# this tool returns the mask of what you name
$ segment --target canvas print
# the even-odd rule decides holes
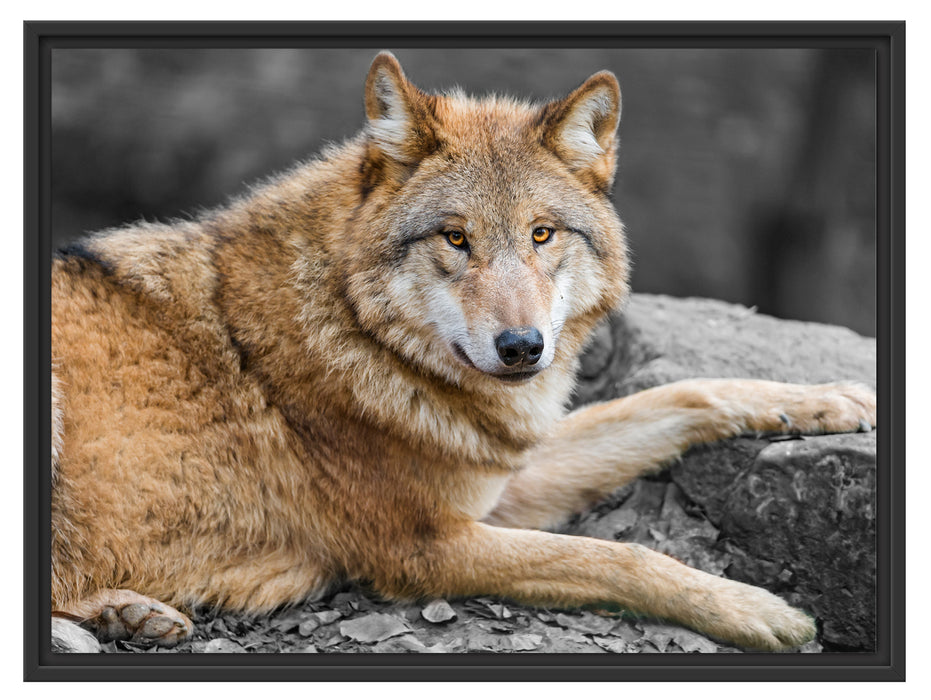
[[[874,52],[864,49],[409,49],[55,49],[52,53],[52,468],[51,573],[53,649],[60,653],[826,653],[876,650],[876,84]]]

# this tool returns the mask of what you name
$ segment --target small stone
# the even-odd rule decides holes
[[[514,634],[509,637],[510,648],[514,651],[531,651],[537,649],[542,645],[543,641],[542,635],[536,634]]]
[[[313,617],[301,622],[298,628],[298,633],[303,637],[308,637],[317,629],[322,625],[319,620]]]
[[[611,653],[627,653],[629,645],[623,639],[595,636],[591,637],[595,643],[600,647]]]
[[[341,623],[339,628],[342,635],[359,642],[366,643],[380,642],[391,637],[397,636],[411,631],[408,625],[401,619],[393,615],[378,613],[373,613],[363,617],[349,620]]]
[[[325,610],[313,614],[315,618],[319,621],[321,625],[327,625],[332,623],[339,619],[344,615],[340,612],[335,610]]]
[[[491,604],[487,606],[493,612],[496,618],[500,620],[508,619],[513,616],[509,609],[503,604]]]
[[[718,645],[705,637],[692,631],[684,629],[680,629],[675,631],[672,636],[672,641],[686,653],[713,653],[717,651]]]
[[[222,638],[218,638],[209,641],[204,648],[204,653],[246,653],[244,648],[236,642],[230,639]]]
[[[438,643],[429,647],[412,635],[408,634],[403,636],[393,638],[379,643],[372,647],[372,651],[376,653],[448,653],[453,650],[448,644]]]
[[[447,601],[440,599],[431,602],[422,609],[421,616],[428,621],[435,624],[446,622],[456,619],[457,614]]]

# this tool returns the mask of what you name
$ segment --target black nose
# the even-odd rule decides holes
[[[541,357],[544,346],[542,335],[535,327],[526,327],[514,328],[503,331],[495,340],[495,346],[499,356],[505,365],[512,366],[521,362],[530,365],[535,364]]]

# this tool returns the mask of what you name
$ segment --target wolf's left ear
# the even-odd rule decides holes
[[[365,105],[368,122],[366,132],[376,147],[390,158],[402,165],[413,165],[435,149],[437,144],[433,124],[434,119],[431,104],[431,97],[422,92],[407,80],[397,59],[389,52],[382,52],[373,61],[366,81],[365,94]]]
[[[619,84],[614,74],[608,71],[602,71],[592,76],[565,99],[549,104],[544,108],[543,117],[544,128],[543,143],[558,156],[579,176],[603,191],[609,191],[613,183],[617,158],[617,133],[621,111],[621,96]]]

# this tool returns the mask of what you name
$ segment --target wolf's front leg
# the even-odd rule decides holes
[[[867,430],[876,425],[876,394],[869,388],[856,384],[797,385],[755,380],[696,379],[657,387],[620,399],[579,409],[560,421],[554,434],[528,455],[527,467],[512,479],[486,523],[511,527],[546,528],[557,526],[571,516],[640,475],[674,459],[691,446],[749,433],[822,433]]]
[[[723,579],[686,566],[672,558],[636,544],[624,544],[595,539],[469,523],[428,545],[421,543],[415,555],[403,555],[397,560],[404,576],[389,575],[376,585],[389,595],[440,597],[491,595],[512,599],[526,604],[574,608],[587,605],[604,605],[613,603],[635,613],[680,623],[707,635],[746,648],[775,651],[799,646],[815,637],[814,620],[763,589]]]

